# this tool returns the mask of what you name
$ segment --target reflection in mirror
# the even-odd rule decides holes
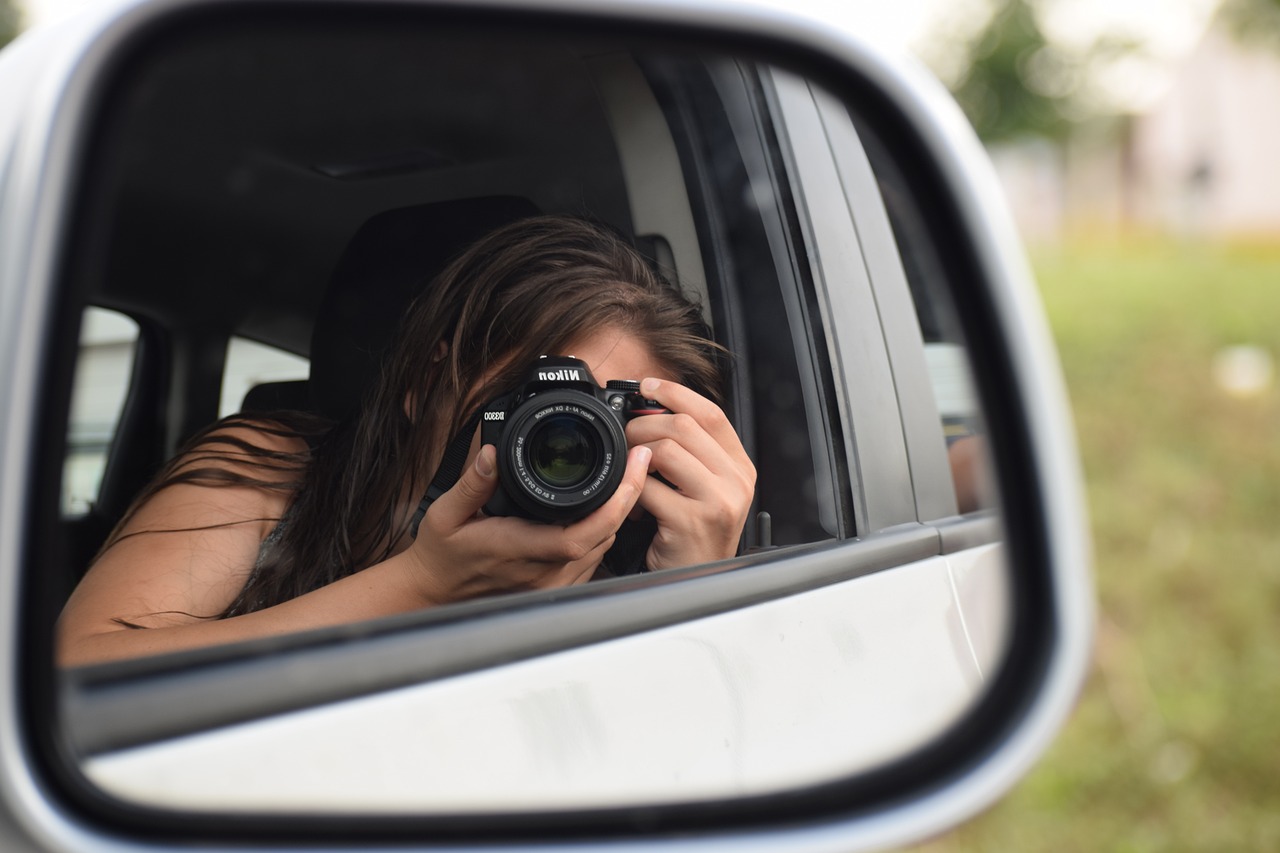
[[[240,10],[233,16],[183,21],[134,44],[109,81],[74,232],[70,282],[95,305],[134,317],[145,341],[91,513],[64,520],[75,553],[99,555],[68,567],[77,584],[58,625],[66,742],[92,785],[131,804],[200,812],[446,815],[648,805],[730,798],[843,779],[900,760],[944,733],[979,699],[1005,653],[1008,585],[981,410],[940,242],[875,124],[806,79],[749,58],[603,36],[482,31],[406,17],[276,21]],[[234,337],[310,362],[306,381],[237,374],[225,352]],[[238,418],[213,425],[226,387],[248,387]],[[662,382],[601,390],[597,382],[648,378]]]

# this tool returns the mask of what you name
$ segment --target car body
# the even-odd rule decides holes
[[[168,2],[112,5],[21,40],[0,56],[0,137],[8,145],[0,208],[6,341],[4,530],[15,532],[1,576],[30,603],[6,647],[32,650],[12,674],[5,736],[27,759],[7,766],[14,843],[67,848],[160,843],[395,843],[718,842],[864,847],[935,831],[1007,787],[1061,719],[1081,672],[1088,613],[1081,546],[1056,544],[1079,533],[1075,471],[1052,365],[1020,267],[972,144],[934,90],[868,49],[829,45],[814,27],[745,10],[619,3],[615,6]],[[747,526],[740,557],[721,563],[466,604],[325,631],[57,673],[50,666],[51,619],[114,521],[180,441],[227,410],[294,405],[338,416],[350,410],[404,296],[406,270],[430,269],[489,226],[535,211],[585,214],[619,228],[704,305],[718,340],[736,355],[726,409],[757,466],[759,523]],[[986,506],[962,514],[948,448],[958,429],[993,446]],[[924,812],[925,780],[965,778]],[[263,356],[248,366],[231,355],[247,346]],[[846,826],[842,835],[787,825]],[[766,38],[781,19],[791,40]]]

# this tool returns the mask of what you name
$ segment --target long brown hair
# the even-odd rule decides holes
[[[282,414],[278,419],[283,430],[308,439],[310,449],[291,458],[259,453],[264,476],[253,485],[293,491],[284,519],[264,545],[257,564],[237,598],[218,616],[225,617],[271,607],[389,558],[407,533],[413,506],[431,478],[445,446],[478,406],[515,386],[538,355],[563,353],[568,345],[604,328],[622,330],[636,336],[675,379],[720,403],[724,350],[712,342],[699,307],[656,273],[622,237],[605,227],[572,216],[541,216],[522,220],[494,231],[464,251],[409,305],[378,379],[354,417],[327,429],[312,418]],[[150,495],[176,481],[174,476],[212,486],[245,479],[216,469],[206,478],[186,465],[184,472],[167,471],[146,494]],[[218,442],[216,428],[192,442],[197,449]],[[236,446],[236,453],[254,456],[253,448]]]

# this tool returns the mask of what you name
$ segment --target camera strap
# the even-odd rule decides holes
[[[432,481],[424,494],[410,523],[410,536],[416,538],[418,529],[431,504],[456,484],[460,478],[469,454],[471,442],[481,417],[481,410],[477,410],[466,422],[446,448]]]

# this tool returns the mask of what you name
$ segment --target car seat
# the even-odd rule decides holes
[[[356,409],[364,392],[376,379],[379,361],[406,306],[460,252],[487,233],[508,223],[540,213],[532,202],[516,196],[493,196],[448,201],[395,209],[376,214],[356,231],[336,266],[312,327],[309,380],[263,383],[248,390],[241,407],[242,413],[262,413],[283,409],[303,409],[338,421]]]

